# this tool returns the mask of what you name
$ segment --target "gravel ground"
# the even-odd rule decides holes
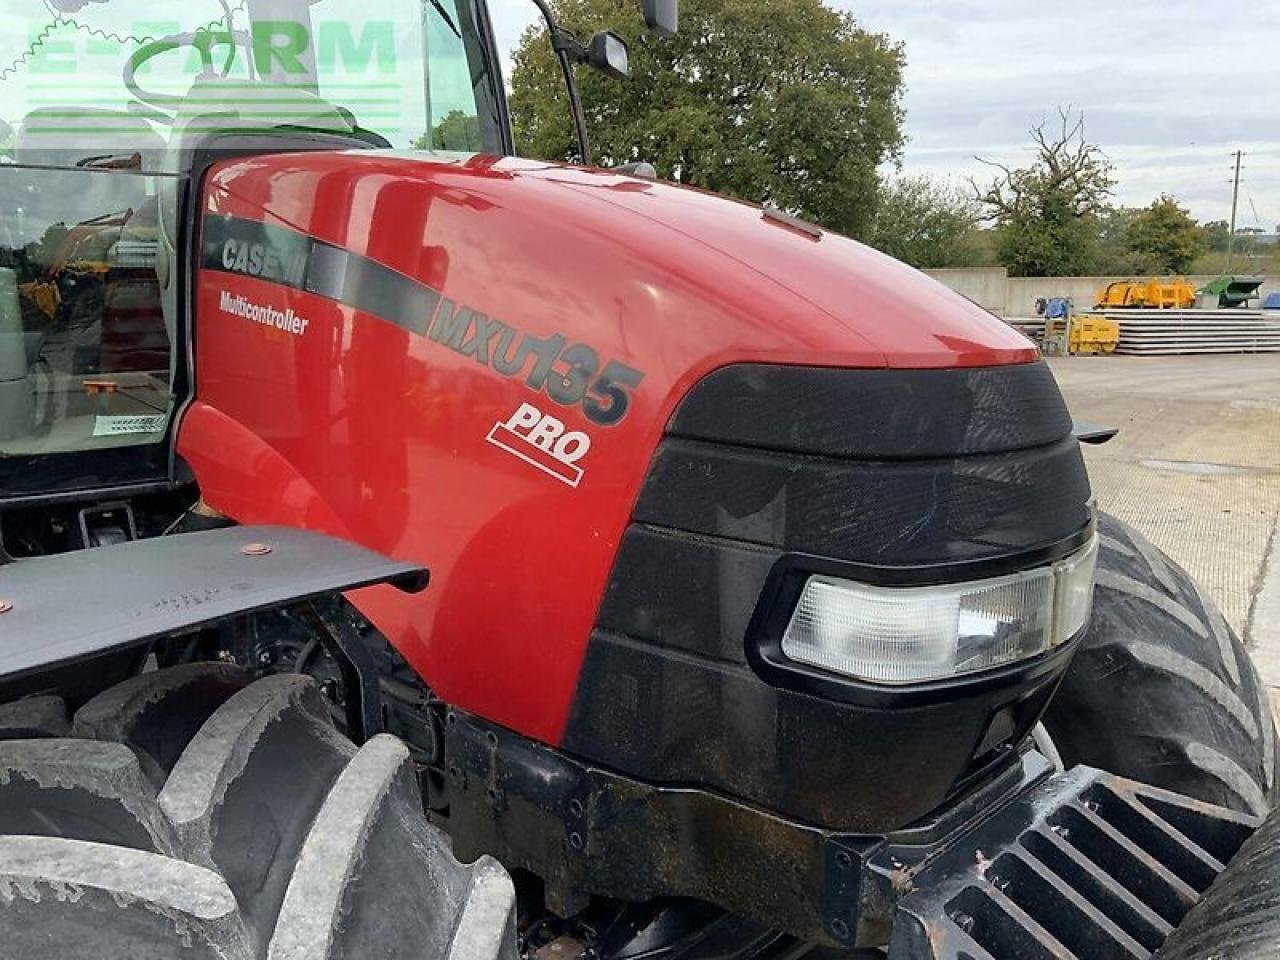
[[[1086,458],[1100,506],[1135,526],[1189,571],[1217,599],[1227,620],[1243,635],[1276,699],[1280,698],[1280,472],[1280,354],[1167,357],[1059,357],[1050,361],[1075,419],[1120,428],[1120,436],[1104,446],[1086,447]]]

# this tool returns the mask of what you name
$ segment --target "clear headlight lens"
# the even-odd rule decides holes
[[[1086,547],[1052,565],[987,580],[923,587],[882,587],[826,576],[810,576],[782,639],[782,652],[791,660],[863,680],[887,684],[907,684],[954,677],[1033,657],[1066,642],[1084,627],[1091,612],[1097,544],[1096,536]]]

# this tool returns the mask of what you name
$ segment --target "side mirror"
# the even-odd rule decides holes
[[[669,36],[677,33],[679,22],[678,0],[641,0],[645,18],[648,28],[660,34]]]
[[[617,35],[609,31],[600,31],[593,35],[587,47],[586,60],[589,65],[607,75],[616,79],[625,79],[629,74],[629,50],[627,44]]]

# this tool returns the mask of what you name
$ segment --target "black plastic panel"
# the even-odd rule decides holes
[[[594,631],[565,745],[572,754],[608,756],[608,766],[653,783],[702,785],[802,821],[840,831],[883,832],[901,827],[934,810],[963,780],[1011,755],[1007,745],[1025,736],[1038,718],[1073,651],[1068,649],[978,682],[944,686],[933,696],[898,697],[897,704],[861,704],[836,701],[770,685],[746,666],[715,661],[619,635]],[[1002,734],[994,744],[986,744],[993,722]]]
[[[158,442],[145,445],[27,456],[0,457],[0,503],[7,505],[39,498],[84,491],[107,496],[112,489],[146,483],[166,482],[169,470],[169,452],[167,444]]]
[[[1069,437],[1049,445],[1016,452],[912,461],[872,461],[794,456],[698,441],[668,440],[660,448],[634,513],[638,522],[863,563],[896,566],[968,561],[1028,551],[1063,539],[1089,523],[1089,484],[1077,442]]]
[[[781,553],[775,549],[689,535],[676,531],[633,524],[624,536],[615,569],[626,573],[612,577],[597,619],[597,627],[607,632],[648,640],[716,660],[746,664],[743,641],[753,610],[740,598],[758,596]],[[700,585],[698,591],[690,591],[690,584]]]
[[[882,583],[974,579],[1040,565],[1079,545],[1093,523],[1089,483],[1067,411],[1046,366],[1036,364],[975,370],[877,371],[741,366],[725,368],[696,385],[676,413],[651,465],[597,617],[563,743],[566,749],[610,769],[648,780],[702,786],[800,820],[837,830],[890,831],[940,806],[1001,763],[1035,723],[1071,656],[1071,645],[1038,660],[955,680],[893,690],[826,673],[817,682],[793,683],[762,669],[755,624],[785,624],[790,612],[765,609],[773,572],[786,563]],[[773,593],[793,605],[795,594]]]
[[[1068,436],[1073,426],[1048,365],[1039,361],[1033,364],[956,370],[852,370],[743,364],[722,368],[698,383],[682,403],[668,429],[669,435],[775,450],[864,459],[926,458],[1011,451],[1048,444]]]

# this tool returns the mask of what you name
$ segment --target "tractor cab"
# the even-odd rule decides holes
[[[4,0],[0,44],[3,59],[0,160],[0,499],[173,481],[169,436],[190,384],[187,341],[188,252],[197,218],[191,208],[202,172],[226,156],[296,150],[381,148],[503,154],[512,152],[506,109],[484,5],[474,0],[373,0],[354,6],[334,0],[239,0],[152,4],[61,2],[46,6]]]

